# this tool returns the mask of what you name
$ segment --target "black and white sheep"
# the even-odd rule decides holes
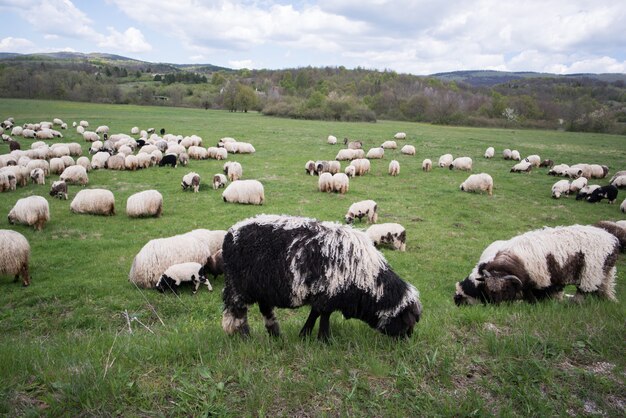
[[[29,286],[30,282],[29,268],[30,246],[26,238],[20,233],[10,230],[0,230],[0,275],[9,275],[14,276],[15,283],[21,275],[23,286]]]
[[[598,188],[593,191],[586,199],[588,203],[594,203],[599,202],[604,199],[607,199],[609,204],[611,204],[615,202],[617,198],[618,193],[618,189],[613,185],[607,185]]]
[[[224,174],[218,173],[213,176],[213,181],[212,186],[213,184],[213,189],[216,190],[220,188],[224,188],[228,182],[227,178]]]
[[[309,160],[305,165],[305,173],[310,175],[313,176],[316,174],[316,166],[315,161]]]
[[[570,192],[570,188],[571,186],[569,181],[567,180],[562,180],[558,181],[553,185],[551,190],[551,194],[553,198],[558,199],[563,195],[568,195]]]
[[[67,200],[68,198],[68,189],[67,184],[64,180],[60,180],[52,183],[51,188],[49,193],[51,197],[56,197],[60,199]]]
[[[227,334],[250,335],[247,320],[248,306],[257,303],[264,318],[265,326],[270,336],[280,335],[279,325],[274,313],[274,308],[296,308],[310,304],[311,311],[300,333],[303,338],[310,335],[316,322],[320,318],[318,339],[327,340],[330,335],[329,317],[335,311],[340,311],[345,318],[357,318],[384,334],[395,337],[409,337],[422,312],[418,291],[411,285],[399,278],[370,240],[363,232],[339,224],[298,217],[270,215],[262,215],[239,222],[230,229],[224,240],[223,253],[225,275],[223,296],[224,306],[222,326]]]
[[[178,159],[176,154],[165,154],[159,162],[159,166],[162,167],[164,166],[169,165],[173,168],[177,168]]]
[[[213,290],[211,285],[205,274],[205,267],[199,263],[195,262],[187,262],[173,265],[168,267],[156,283],[155,288],[162,293],[170,289],[173,293],[178,293],[178,288],[182,282],[192,282],[194,287],[193,293],[196,294],[201,284],[206,284],[209,291]]]
[[[382,224],[376,224],[371,226],[365,231],[376,247],[383,246],[389,247],[396,250],[402,251],[406,251],[406,231],[404,227],[397,223],[384,223]]]
[[[133,194],[128,197],[126,204],[126,215],[132,218],[141,217],[160,217],[162,213],[163,203],[163,197],[161,193],[156,190],[147,190]]]
[[[10,224],[24,224],[29,226],[33,226],[35,230],[41,231],[50,219],[50,214],[49,205],[46,199],[40,196],[30,196],[18,200],[14,206],[10,211],[8,215],[8,220]]]
[[[193,190],[194,193],[197,193],[199,191],[200,183],[200,175],[194,172],[190,172],[184,176],[182,180],[181,185],[183,191],[189,189]]]
[[[45,174],[43,170],[39,168],[38,168],[31,170],[30,175],[31,181],[35,184],[41,185],[45,185]]]
[[[480,261],[475,268],[476,274],[457,283],[454,300],[457,305],[480,303],[497,303],[505,301],[524,300],[532,302],[547,298],[561,298],[565,286],[574,284],[577,288],[576,300],[587,294],[595,293],[610,300],[616,300],[614,287],[616,270],[615,266],[620,248],[619,240],[613,235],[603,229],[591,226],[574,225],[565,227],[545,228],[525,233],[500,244],[494,257],[487,261]]]
[[[593,192],[595,190],[601,187],[600,185],[588,185],[579,190],[579,191],[576,196],[576,200],[586,200]]]
[[[354,202],[349,208],[345,216],[345,222],[349,224],[353,223],[355,218],[358,218],[360,222],[364,216],[369,223],[376,223],[378,218],[377,209],[378,209],[376,201],[370,200],[363,200],[365,201]]]

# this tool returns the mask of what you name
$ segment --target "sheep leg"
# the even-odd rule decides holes
[[[318,333],[318,339],[324,342],[328,342],[330,335],[330,327],[329,323],[330,313],[325,312],[321,314],[320,321],[320,325]]]
[[[23,284],[24,287],[26,287],[30,285],[30,280],[28,268],[28,265],[24,264],[26,265],[23,265],[20,271],[20,275],[22,276]],[[17,281],[17,277],[16,275],[16,279]]]
[[[308,317],[304,325],[299,334],[301,338],[309,337],[312,333],[313,328],[320,314],[318,311],[313,308],[312,308]]]
[[[279,337],[280,335],[279,325],[277,320],[273,311],[273,307],[263,304],[259,304],[259,308],[264,318],[265,326],[270,336],[275,337]]]

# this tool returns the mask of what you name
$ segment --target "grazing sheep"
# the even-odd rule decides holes
[[[570,185],[570,193],[576,193],[588,184],[588,180],[584,177],[580,177],[580,178],[573,180]]]
[[[626,187],[626,175],[622,175],[615,178],[609,183],[613,185],[616,187],[621,188]]]
[[[406,139],[406,133],[404,132],[396,132],[398,133],[394,134],[394,139]]]
[[[79,125],[85,128],[89,127],[89,125],[88,121],[82,120],[79,123]]]
[[[438,166],[442,168],[446,168],[450,166],[452,164],[453,160],[453,156],[450,154],[445,154],[440,157],[438,162]]]
[[[408,145],[404,145],[401,150],[401,153],[407,155],[414,155],[416,154],[416,150],[414,146],[410,145],[406,144]]]
[[[80,165],[75,165],[66,168],[60,176],[60,180],[64,181],[69,184],[84,185],[88,184],[89,181],[86,169]]]
[[[192,189],[195,194],[199,191],[200,183],[200,175],[194,172],[190,172],[183,177],[181,184],[182,190]]]
[[[485,173],[480,173],[471,175],[460,185],[460,190],[468,192],[475,192],[486,191],[490,197],[493,193],[493,179],[489,174]]]
[[[430,172],[432,169],[432,161],[429,159],[424,159],[422,163],[422,170],[426,172]]]
[[[587,202],[592,203],[599,202],[604,199],[607,199],[609,204],[615,203],[618,193],[618,188],[612,185],[606,185],[608,186],[603,186],[596,189],[586,198]]]
[[[511,168],[510,172],[523,172],[530,173],[532,168],[532,164],[528,162],[524,161],[522,161]]]
[[[156,163],[156,157],[155,157],[150,154],[144,153],[140,153],[142,154],[137,154],[138,169],[144,169],[149,167]]]
[[[530,163],[534,167],[540,167],[541,163],[541,159],[539,155],[530,155],[523,160]]]
[[[68,198],[68,192],[67,183],[64,181],[60,180],[52,183],[51,188],[49,193],[51,197],[56,197],[60,199],[67,200]]]
[[[128,197],[126,204],[126,215],[132,218],[143,217],[160,217],[162,213],[163,201],[163,196],[156,190],[147,190],[133,194]]]
[[[354,177],[356,174],[356,170],[355,166],[351,165],[350,165],[345,168],[344,173],[349,177]]]
[[[243,169],[240,163],[233,161],[224,164],[223,169],[225,174],[226,174],[229,181],[233,182],[242,178]]]
[[[331,145],[333,145],[337,144],[337,138],[335,136],[331,135],[330,134],[327,138],[327,143]]]
[[[621,203],[620,208],[620,209],[622,213],[626,213],[626,199]]]
[[[555,165],[551,167],[551,168],[548,172],[549,175],[558,176],[565,176],[570,167],[566,164],[558,164],[560,165]]]
[[[519,151],[517,150],[512,150],[511,153],[511,159],[515,161],[521,161],[521,157]]]
[[[83,139],[88,142],[93,142],[98,141],[100,140],[100,136],[96,133],[91,131],[86,131],[81,135],[83,135]]]
[[[343,194],[347,193],[349,189],[349,179],[347,175],[343,173],[336,173],[332,175],[333,191],[338,193]]]
[[[503,150],[503,158],[506,160],[508,160],[512,159],[512,152],[509,148]]]
[[[162,162],[163,155],[161,151],[157,149],[158,150],[154,150],[149,154],[154,158],[151,158],[153,167],[155,165],[160,165],[161,160]]]
[[[138,135],[140,132],[139,128],[136,126],[135,126],[131,128],[130,133],[133,135]]]
[[[613,183],[617,178],[622,176],[626,176],[626,170],[622,171],[619,171],[614,174],[610,180],[609,183]]]
[[[358,318],[387,336],[408,337],[419,320],[422,310],[417,290],[397,276],[364,233],[339,224],[289,216],[261,215],[240,222],[230,228],[224,241],[223,254],[225,275],[223,296],[224,306],[222,326],[227,334],[249,335],[247,316],[248,306],[257,302],[264,319],[266,329],[271,336],[280,336],[279,325],[273,312],[273,308],[295,308],[307,304],[311,306],[311,312],[300,333],[303,338],[310,335],[317,320],[321,316],[318,338],[325,341],[330,337],[329,318],[333,311],[340,310],[345,318]]]
[[[139,163],[137,156],[132,154],[125,157],[125,161],[124,165],[126,170],[134,171],[138,169]]]
[[[29,286],[30,282],[29,269],[30,246],[26,238],[20,233],[10,230],[0,230],[0,274],[14,276],[15,283],[21,275],[23,286]]]
[[[609,169],[607,166],[603,165],[594,164],[590,164],[589,167],[590,174],[591,178],[600,179],[604,178],[608,175]]]
[[[106,164],[111,155],[107,152],[101,151],[93,155],[91,161],[91,168],[95,170],[96,169],[101,169],[106,168],[107,164]]]
[[[318,190],[321,192],[332,192],[333,190],[333,175],[329,174],[331,173],[326,173],[328,172],[320,174],[318,181]]]
[[[554,161],[550,159],[544,159],[539,165],[539,167],[543,167],[552,168],[554,165]]]
[[[349,141],[348,138],[344,138],[344,145],[346,145],[348,149],[362,149],[363,143],[362,141]]]
[[[336,161],[353,160],[359,158],[364,158],[365,155],[363,150],[361,149],[340,149],[335,158]]]
[[[220,249],[212,254],[208,261],[207,265],[205,267],[205,272],[213,275],[214,280],[218,276],[224,273],[223,252],[220,245]]]
[[[38,168],[31,170],[30,175],[31,181],[35,184],[41,185],[45,185],[45,175],[43,170],[39,168]]]
[[[213,176],[213,189],[216,190],[220,188],[224,188],[228,181],[226,176],[224,174],[218,173]]]
[[[381,146],[377,148],[372,148],[367,152],[366,157],[366,158],[371,159],[380,159],[384,158],[384,150]]]
[[[206,284],[209,291],[213,290],[211,285],[205,275],[205,270],[204,266],[196,262],[187,262],[173,265],[167,268],[156,284],[155,288],[162,293],[168,290],[178,294],[177,289],[182,282],[192,282],[194,286],[193,294],[196,294],[201,284]]]
[[[576,198],[577,202],[579,200],[587,199],[593,192],[595,190],[601,187],[600,185],[588,185],[584,187],[577,193]]]
[[[65,167],[67,167],[75,165],[75,162],[73,158],[69,156],[63,156],[61,158],[63,162]]]
[[[35,231],[42,231],[45,225],[50,219],[50,214],[49,205],[46,199],[40,196],[30,196],[18,200],[14,206],[10,211],[8,215],[8,220],[10,224],[24,224],[30,226],[34,226]]]
[[[179,154],[179,161],[182,166],[187,166],[189,162],[189,156],[186,152],[182,152],[184,153]]]
[[[449,166],[450,170],[454,169],[466,171],[471,171],[472,169],[473,162],[471,158],[469,157],[459,157],[455,159],[454,159],[450,165]]]
[[[101,125],[103,126],[98,126],[95,131],[98,134],[107,133],[108,135],[109,131],[109,127],[105,125]]]
[[[577,288],[576,299],[580,299],[586,294],[595,293],[610,300],[616,300],[614,291],[616,270],[615,265],[621,244],[616,237],[603,229],[591,226],[574,225],[565,227],[545,228],[525,233],[505,242],[492,260],[477,265],[478,273],[475,278],[469,278],[457,283],[454,300],[457,305],[481,303],[496,303],[521,299],[532,302],[547,298],[561,298],[565,286],[574,284]]]
[[[317,175],[322,174],[320,173],[327,172],[333,174],[339,173],[341,170],[341,166],[339,161],[317,161],[315,164],[315,170]]]
[[[178,156],[179,155],[186,152],[186,148],[183,146],[179,144],[174,142],[169,142],[166,151],[167,154],[174,154]]]
[[[484,158],[493,158],[495,154],[495,150],[494,147],[488,147],[485,152],[484,154]]]
[[[366,231],[366,233],[376,247],[384,246],[387,247],[404,252],[406,249],[406,231],[404,227],[397,223],[384,223],[382,224],[376,224],[369,227]]]
[[[73,213],[86,214],[101,215],[108,216],[115,215],[115,201],[113,193],[111,191],[104,189],[85,189],[78,192],[70,205],[70,209]]]
[[[354,202],[349,208],[345,216],[345,222],[348,224],[352,224],[357,217],[361,222],[363,217],[367,217],[367,221],[372,224],[377,222],[378,217],[377,210],[377,205],[375,201],[371,200],[363,200],[365,201]]]
[[[388,174],[392,176],[398,176],[400,172],[400,165],[398,161],[397,160],[393,160],[389,163],[388,170]]]
[[[316,169],[316,165],[314,161],[310,160],[305,164],[305,170],[306,174],[313,176],[318,173],[317,172]]]
[[[381,148],[386,149],[397,149],[397,143],[394,141],[384,141],[382,145],[381,144]]]
[[[591,178],[591,166],[588,164],[581,163],[570,166],[565,172],[565,175],[573,179],[581,177],[585,177],[589,179]]]
[[[265,200],[263,184],[256,180],[237,180],[228,185],[222,194],[224,202],[247,204],[262,205]]]
[[[364,158],[359,158],[351,161],[350,166],[353,166],[355,169],[355,175],[358,176],[362,176],[370,172],[371,166],[371,164],[369,160]]]
[[[208,154],[207,149],[204,148],[199,146],[190,146],[188,149],[189,158],[197,160],[203,160],[208,158]]]
[[[19,142],[13,140],[9,140],[11,141],[8,141],[9,145],[9,150],[11,151],[20,150],[21,148],[21,146]]]
[[[118,150],[118,154],[120,154],[124,155],[125,158],[133,153],[133,151],[130,146],[124,145],[122,146],[120,146]]]
[[[82,135],[86,132],[85,128],[81,126],[77,126],[76,128],[76,132],[81,135]],[[95,135],[95,132],[94,133]]]
[[[91,163],[88,158],[83,156],[84,157],[79,157],[76,161],[76,165],[78,165],[84,167],[86,171],[87,171],[91,170]]]
[[[168,165],[169,165],[173,168],[177,168],[178,159],[176,154],[167,154],[163,156],[163,157],[159,162],[159,166],[162,167]]]
[[[248,154],[255,153],[255,149],[253,145],[249,143],[241,142],[236,142],[234,146],[234,153]]]
[[[11,136],[22,136],[23,132],[23,128],[20,126],[16,126],[12,128],[11,132]]]
[[[561,180],[559,181],[558,181],[553,185],[551,190],[553,198],[558,199],[562,196],[560,195],[565,195],[569,194],[570,190],[570,182],[567,180]]]
[[[43,170],[47,177],[50,173],[50,166],[48,162],[48,161],[38,159],[34,159],[30,161],[29,161],[26,166],[27,172],[29,173],[34,169],[39,168]]]

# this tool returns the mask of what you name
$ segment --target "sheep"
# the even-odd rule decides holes
[[[341,166],[339,161],[325,161],[321,160],[315,162],[315,174],[319,175],[322,173],[327,172],[333,175],[341,171]]]
[[[35,136],[38,139],[52,139],[55,137],[54,136],[53,132],[49,129],[43,129],[45,130],[36,131]]]
[[[91,131],[86,131],[81,135],[83,135],[83,139],[88,142],[93,142],[98,141],[100,140],[100,136],[96,133]]]
[[[547,298],[561,298],[565,285],[575,285],[577,289],[576,300],[580,300],[586,294],[595,293],[615,302],[615,265],[620,247],[619,239],[603,229],[591,226],[574,225],[563,227],[545,228],[524,233],[505,242],[492,260],[477,265],[478,273],[475,278],[469,278],[457,283],[454,301],[457,306],[478,303],[496,303],[521,299],[531,302]]]
[[[344,145],[346,145],[348,149],[362,149],[363,143],[362,141],[349,141],[348,138],[344,138]]]
[[[85,128],[89,127],[89,122],[85,120],[81,120],[79,123],[79,126],[81,126]]]
[[[220,245],[220,249],[212,254],[208,261],[207,265],[205,267],[205,272],[212,274],[214,279],[219,275],[224,273],[223,252]]]
[[[513,159],[512,158],[512,151],[510,149],[506,148],[507,149],[504,149],[502,154],[504,159],[507,160]]]
[[[115,215],[115,201],[113,193],[111,191],[104,189],[85,189],[79,191],[74,198],[70,205],[71,212],[79,214],[88,214],[110,216]]]
[[[305,165],[305,170],[306,174],[313,176],[316,174],[317,174],[315,161],[309,160]]]
[[[95,131],[98,134],[109,133],[109,127],[105,125],[100,125],[102,126],[98,126]]]
[[[429,159],[424,159],[422,163],[422,170],[426,172],[430,172],[432,169],[432,161]]]
[[[560,180],[555,183],[552,187],[551,191],[552,195],[553,198],[558,199],[562,196],[560,195],[565,195],[569,194],[570,190],[570,182],[567,180]]]
[[[398,133],[394,134],[394,139],[406,139],[406,133],[404,132],[396,132]]]
[[[60,199],[67,200],[68,198],[68,191],[67,184],[64,180],[60,180],[52,183],[51,188],[49,194],[50,196],[59,198]]]
[[[228,151],[224,148],[217,148],[214,153],[214,155],[215,156],[211,157],[217,160],[224,160],[228,158]]]
[[[392,176],[398,176],[400,172],[400,165],[398,161],[397,160],[393,160],[389,163],[388,170],[388,174]]]
[[[345,168],[344,173],[349,177],[355,177],[356,173],[356,167],[352,165],[350,165]]]
[[[15,176],[13,173],[9,173],[1,171],[0,172],[0,192],[3,192],[11,190],[15,190],[16,186],[16,181]]]
[[[515,161],[521,161],[521,157],[519,151],[517,150],[512,150],[511,153],[511,159]]]
[[[122,146],[120,146],[118,150],[118,154],[120,154],[124,155],[124,157],[131,155],[133,152],[133,151],[130,146],[124,145]]]
[[[609,169],[607,166],[603,165],[594,164],[590,164],[589,166],[590,174],[591,178],[601,179],[606,177],[608,175]]]
[[[223,201],[225,202],[247,204],[262,205],[265,201],[264,189],[262,184],[256,180],[237,180],[228,185],[222,194]]]
[[[570,166],[565,172],[565,175],[571,178],[575,179],[581,177],[585,177],[590,179],[592,175],[591,166],[588,164],[581,163]]]
[[[169,165],[173,168],[176,168],[178,163],[178,159],[176,154],[167,154],[163,156],[163,157],[158,163],[160,167],[167,166],[165,165]]]
[[[186,148],[174,142],[169,142],[166,151],[167,154],[176,154],[177,156],[181,154],[186,152]]]
[[[66,130],[68,127],[67,122],[66,124],[65,122],[61,124],[61,129],[62,129]]]
[[[450,154],[445,154],[440,157],[438,162],[438,166],[442,168],[446,168],[450,166],[452,164],[453,160],[453,156]]]
[[[30,177],[33,183],[36,184],[41,185],[45,185],[45,175],[42,169],[38,168],[34,169],[30,172]]]
[[[74,160],[71,156],[62,156],[61,158],[63,162],[65,167],[67,167],[72,166],[76,164]]]
[[[609,221],[598,221],[593,226],[604,229],[605,230],[613,235],[618,239],[620,247],[620,251],[623,252],[626,250],[626,224],[623,220],[621,225],[620,223]]]
[[[344,218],[347,224],[352,224],[357,217],[361,222],[363,217],[367,217],[367,221],[373,224],[377,222],[378,217],[377,210],[378,208],[376,202],[372,200],[363,200],[365,201],[354,202],[349,208]]]
[[[414,146],[410,145],[406,144],[408,145],[404,145],[401,149],[401,153],[407,155],[414,155],[416,154],[416,150]]]
[[[570,167],[566,164],[559,164],[551,167],[551,168],[548,172],[549,175],[558,176],[565,176]]]
[[[58,118],[53,118],[52,123],[55,125],[63,125],[63,123],[64,123],[62,119]]]
[[[371,166],[371,164],[369,160],[364,158],[359,158],[351,161],[350,166],[353,166],[355,169],[355,173],[353,173],[357,176],[362,176],[370,172]]]
[[[336,161],[353,160],[359,158],[364,158],[365,154],[363,150],[361,149],[340,149],[335,158]]]
[[[126,170],[134,171],[137,170],[139,163],[137,156],[132,154],[127,156],[126,155],[124,165]]]
[[[454,169],[466,171],[471,171],[472,169],[473,162],[471,158],[469,157],[459,157],[455,159],[454,159],[450,165],[449,166],[450,170]]]
[[[550,159],[544,159],[539,165],[539,167],[543,167],[552,168],[554,165],[554,161]]]
[[[620,209],[622,213],[626,213],[626,199],[621,203],[620,208]]]
[[[382,145],[381,144],[381,148],[386,149],[397,149],[397,143],[394,141],[384,141]]]
[[[66,168],[60,176],[60,180],[62,180],[69,184],[85,185],[88,184],[89,180],[86,169],[80,165],[75,165]]]
[[[79,157],[76,161],[76,165],[78,165],[84,167],[86,171],[90,171],[91,169],[91,163],[87,157],[81,156],[83,157]]]
[[[406,249],[406,231],[404,227],[397,223],[385,223],[381,224],[376,224],[371,226],[365,231],[367,235],[372,241],[377,248],[383,246],[404,252]]]
[[[65,168],[65,164],[61,158],[51,158],[49,162],[49,169],[50,173],[58,175],[62,173]]]
[[[607,199],[609,204],[615,203],[618,193],[618,188],[612,185],[606,185],[608,186],[603,186],[596,189],[586,198],[587,202],[592,203],[600,202],[603,199]]]
[[[195,194],[199,191],[200,183],[200,175],[194,172],[190,172],[183,177],[181,184],[182,190],[192,189]]]
[[[333,145],[337,144],[337,138],[335,136],[331,135],[330,134],[327,138],[327,143],[331,145]]]
[[[189,156],[186,152],[182,152],[184,153],[179,154],[178,159],[179,157],[179,161],[182,166],[187,166],[189,162]]]
[[[40,196],[30,196],[18,200],[14,206],[10,211],[8,215],[8,220],[10,224],[24,224],[29,226],[33,226],[35,230],[42,231],[45,225],[50,219],[50,214],[49,205],[46,199]]]
[[[333,175],[327,172],[320,174],[318,181],[318,190],[321,192],[332,192],[333,190]]]
[[[493,158],[495,154],[495,150],[494,147],[488,147],[485,152],[484,154],[484,158],[489,158],[487,159]]]
[[[493,179],[489,174],[485,173],[480,173],[471,175],[460,185],[460,190],[467,192],[475,192],[486,191],[490,197],[493,195]]]
[[[167,268],[167,269],[159,279],[155,286],[158,291],[162,293],[168,289],[177,294],[177,289],[182,282],[192,282],[194,286],[193,294],[196,294],[201,284],[206,284],[209,291],[213,290],[205,275],[205,270],[204,266],[196,262],[187,262],[173,265]]]
[[[588,180],[584,177],[580,177],[580,178],[573,180],[570,185],[570,189],[569,192],[572,193],[576,193],[588,184]]]
[[[224,188],[228,181],[226,176],[224,174],[218,173],[213,176],[213,189],[216,190],[220,188]]]
[[[533,167],[540,167],[541,161],[541,159],[539,155],[530,155],[524,159],[524,161],[529,162],[530,162]]]
[[[24,129],[20,126],[16,126],[12,128],[11,133],[12,136],[22,136],[23,130]]]
[[[133,194],[128,197],[126,204],[126,215],[131,218],[146,217],[160,217],[162,213],[163,203],[163,195],[156,190],[147,190]]]
[[[240,163],[232,161],[233,162],[228,162],[224,164],[223,169],[225,174],[226,174],[229,181],[233,182],[242,178],[243,169]]]
[[[139,128],[140,127],[135,126],[131,128],[130,133],[133,135],[138,135],[140,131]]]
[[[234,151],[235,153],[248,154],[255,153],[255,149],[253,145],[249,143],[243,142],[236,142],[234,147]]]
[[[366,157],[366,158],[371,159],[380,159],[384,158],[384,150],[381,146],[377,148],[372,148],[367,152]]]
[[[622,171],[619,171],[615,173],[612,177],[609,182],[611,185],[618,177],[625,176],[626,176],[626,170]]]
[[[197,160],[203,160],[208,158],[208,154],[207,149],[204,148],[199,146],[190,146],[188,149],[189,158]]]
[[[35,138],[36,134],[35,130],[29,129],[23,129],[22,132],[22,136],[25,138]]]
[[[111,155],[107,152],[101,151],[93,155],[91,161],[91,168],[95,170],[96,169],[101,169],[106,167],[107,160],[109,159]]]
[[[29,161],[26,166],[28,173],[30,173],[33,169],[38,168],[42,169],[47,177],[50,173],[50,165],[47,161],[38,159],[34,159],[34,160]]]
[[[14,140],[10,140],[8,141],[9,145],[9,150],[11,151],[20,150],[21,148],[21,147],[20,143]]]
[[[337,309],[347,318],[358,318],[385,335],[396,337],[409,337],[422,312],[418,291],[396,275],[383,256],[363,232],[331,222],[320,222],[314,219],[272,215],[261,215],[240,222],[230,228],[223,246],[224,279],[222,327],[227,334],[249,335],[247,312],[249,305],[258,303],[269,335],[277,337],[280,333],[279,325],[273,312],[273,308],[295,308],[307,304],[311,306],[311,311],[300,333],[300,337],[308,337],[312,332],[317,318],[321,316],[318,338],[326,342],[330,336],[329,317]]]
[[[86,131],[84,127],[82,126],[77,126],[76,128],[76,132],[81,135],[83,135]],[[95,132],[94,133],[95,135]]]
[[[576,196],[576,201],[585,199],[586,200],[593,192],[595,190],[601,187],[600,185],[588,185],[579,190],[579,191]]]
[[[511,168],[510,172],[524,172],[528,173],[531,172],[532,166],[532,164],[528,162],[524,161],[522,161]]]
[[[609,183],[613,185],[616,187],[621,188],[626,187],[626,175],[622,175],[615,178]]]
[[[21,275],[23,286],[25,287],[30,285],[29,265],[30,251],[30,246],[27,239],[20,233],[10,230],[0,230],[0,274],[13,276],[16,283]]]
[[[347,193],[349,189],[349,179],[347,175],[343,173],[336,173],[332,175],[333,191],[338,193],[343,194]]]
[[[137,168],[140,169],[144,169],[149,167],[155,163],[156,163],[156,158],[154,157],[150,154],[144,153],[140,153],[142,154],[137,154]]]

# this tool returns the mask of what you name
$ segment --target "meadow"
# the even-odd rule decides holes
[[[154,167],[134,172],[101,170],[89,172],[89,188],[108,188],[116,195],[116,216],[104,217],[70,214],[69,205],[79,186],[69,186],[70,200],[64,201],[48,197],[49,186],[58,176],[49,176],[45,186],[32,185],[0,194],[0,228],[21,232],[30,241],[32,285],[24,289],[10,277],[0,276],[0,416],[35,416],[535,416],[624,415],[626,411],[626,352],[625,347],[626,256],[619,255],[616,304],[590,296],[581,304],[553,301],[482,306],[455,307],[453,300],[455,282],[467,277],[486,245],[540,227],[625,219],[617,204],[591,204],[568,197],[555,200],[549,196],[554,179],[542,168],[525,175],[508,172],[513,163],[501,158],[503,148],[518,149],[523,156],[533,154],[562,163],[588,162],[609,165],[611,173],[626,169],[626,137],[538,130],[461,128],[397,122],[351,123],[290,120],[266,117],[259,114],[190,109],[3,99],[0,103],[0,118],[14,117],[17,124],[60,118],[71,125],[62,141],[82,143],[85,156],[89,147],[71,127],[72,121],[88,120],[92,128],[106,123],[113,133],[129,133],[132,126],[162,128],[170,133],[202,136],[206,148],[226,135],[254,144],[256,154],[228,156],[243,165],[243,178],[260,180],[265,186],[266,205],[258,206],[227,204],[209,184],[213,174],[221,172],[223,163],[215,160],[191,161],[188,167]],[[350,203],[372,198],[379,204],[379,222],[399,222],[407,229],[407,252],[382,251],[395,272],[418,288],[424,311],[412,337],[403,341],[386,337],[357,320],[344,320],[338,312],[331,316],[331,343],[297,337],[309,309],[275,310],[283,333],[277,340],[267,335],[257,306],[250,309],[251,338],[228,337],[221,328],[223,276],[211,281],[215,291],[182,289],[179,296],[137,288],[127,280],[133,258],[147,241],[200,228],[225,230],[238,221],[260,213],[287,214],[341,222]],[[327,135],[363,140],[365,149],[379,145],[400,130],[408,134],[395,151],[387,150],[383,160],[373,160],[371,174],[351,180],[347,195],[318,193],[317,178],[305,175],[306,160],[333,159],[340,147],[326,144]],[[444,153],[474,158],[473,173],[487,172],[495,179],[494,195],[462,193],[458,187],[469,173],[436,168],[430,173],[421,172],[423,158],[437,159]],[[23,225],[9,225],[5,216],[19,198],[37,194],[49,200],[52,218],[41,233]],[[152,187],[164,194],[164,214],[158,219],[129,219],[125,214],[125,201],[132,194]],[[180,184],[183,174],[194,170],[202,176],[200,193],[182,192]],[[387,176],[388,162],[395,157],[402,165],[399,177]],[[401,155],[399,148],[406,143],[416,146],[417,156]],[[496,158],[482,158],[487,146],[495,146]],[[8,153],[8,144],[0,142],[0,153]],[[23,150],[33,141],[21,139]],[[591,183],[608,184],[605,178]]]

